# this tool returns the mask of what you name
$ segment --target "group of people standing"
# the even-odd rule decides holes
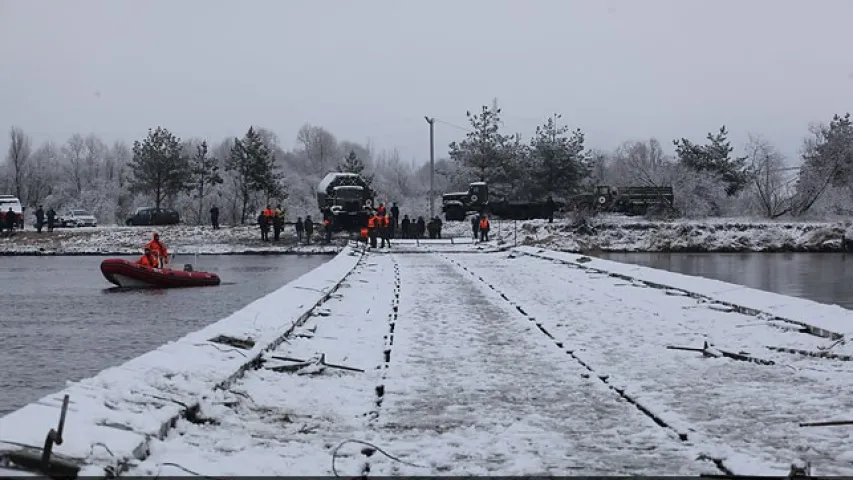
[[[273,234],[272,241],[279,241],[285,222],[285,212],[281,205],[273,209],[269,204],[265,209],[261,211],[257,219],[261,234],[261,240],[266,241],[271,241],[269,234],[271,229]],[[298,242],[310,243],[314,233],[315,223],[309,214],[304,220],[299,216],[295,223],[295,228]],[[330,228],[325,228],[326,232],[327,242],[330,241],[331,233]],[[324,226],[329,227],[329,220],[324,220]]]

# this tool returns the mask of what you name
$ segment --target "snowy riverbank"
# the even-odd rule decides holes
[[[171,252],[180,255],[203,254],[261,254],[265,253],[288,254],[334,254],[341,250],[342,238],[329,245],[322,244],[322,239],[316,232],[311,244],[297,243],[293,226],[288,226],[282,233],[280,242],[265,242],[260,240],[260,234],[257,226],[224,227],[216,231],[208,226],[188,226],[180,225],[152,227],[109,227],[66,229],[58,229],[51,233],[45,232],[40,233],[30,230],[18,232],[11,236],[0,236],[0,255],[128,255],[141,254],[141,249],[151,238],[152,231],[157,230]]]
[[[845,250],[842,238],[853,239],[853,228],[849,222],[775,222],[741,219],[711,219],[699,221],[676,221],[668,222],[616,217],[604,217],[589,220],[590,229],[574,227],[569,220],[556,220],[551,224],[545,221],[494,222],[493,228],[501,239],[509,244],[529,245],[563,251],[592,253],[596,251],[617,252],[836,252]]]
[[[772,222],[743,219],[711,219],[700,221],[678,221],[666,222],[613,216],[591,219],[588,228],[574,226],[569,219],[556,219],[551,225],[546,221],[492,221],[492,247],[502,247],[528,245],[568,252],[593,254],[597,251],[616,252],[836,252],[844,250],[843,238],[853,239],[853,224],[847,222]],[[316,231],[311,244],[297,243],[293,226],[287,225],[279,242],[262,242],[257,226],[224,227],[216,231],[207,226],[179,226],[156,227],[171,251],[179,255],[200,254],[330,254],[339,252],[348,237],[344,234],[336,234],[332,245],[323,244],[321,235]],[[112,227],[64,229],[39,234],[31,230],[0,236],[0,255],[130,255],[141,253],[142,246],[150,239],[151,227]],[[444,222],[442,233],[445,243],[451,238],[466,240],[471,238],[470,222]],[[400,249],[410,242],[399,242]],[[415,250],[423,250],[424,244]],[[433,242],[420,242],[427,245]]]

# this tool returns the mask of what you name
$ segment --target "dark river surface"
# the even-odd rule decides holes
[[[686,274],[706,277],[772,292],[829,304],[835,304],[853,310],[853,254],[837,253],[604,253],[597,256],[604,259],[636,264]]]
[[[225,317],[331,259],[331,255],[295,256],[205,255],[191,261],[197,270],[218,272],[224,283],[218,287],[158,290],[115,291],[99,272],[99,264],[105,257],[87,256],[52,257],[26,257],[0,256],[0,356],[0,417],[65,386],[66,380],[76,381],[91,376],[108,367],[118,365]]]

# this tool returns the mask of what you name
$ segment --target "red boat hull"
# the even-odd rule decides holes
[[[220,277],[214,273],[204,272],[188,272],[180,270],[164,269],[157,269],[140,265],[123,259],[106,259],[101,264],[100,268],[103,275],[109,282],[121,287],[139,287],[172,288],[206,286],[216,286],[220,284]]]

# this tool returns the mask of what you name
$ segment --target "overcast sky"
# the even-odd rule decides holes
[[[714,1],[658,0],[358,0],[230,0],[131,1],[103,0],[0,0],[0,128],[21,127],[38,142],[47,139],[62,142],[75,132],[99,134],[108,141],[141,139],[150,127],[161,125],[181,136],[213,139],[243,134],[251,123],[276,131],[285,149],[293,146],[298,128],[305,122],[324,126],[341,139],[373,142],[379,148],[398,148],[406,159],[429,160],[428,115],[457,126],[466,126],[465,113],[497,99],[505,114],[505,129],[529,136],[537,124],[556,111],[568,125],[585,130],[589,147],[610,148],[625,140],[658,137],[668,150],[674,137],[702,140],[706,133],[727,124],[738,147],[750,132],[763,134],[789,155],[795,156],[809,124],[853,109],[853,59],[849,37],[853,1],[718,0]],[[445,123],[436,123],[436,157],[446,156],[447,144],[465,133]],[[3,132],[0,147],[5,154],[9,135]]]

